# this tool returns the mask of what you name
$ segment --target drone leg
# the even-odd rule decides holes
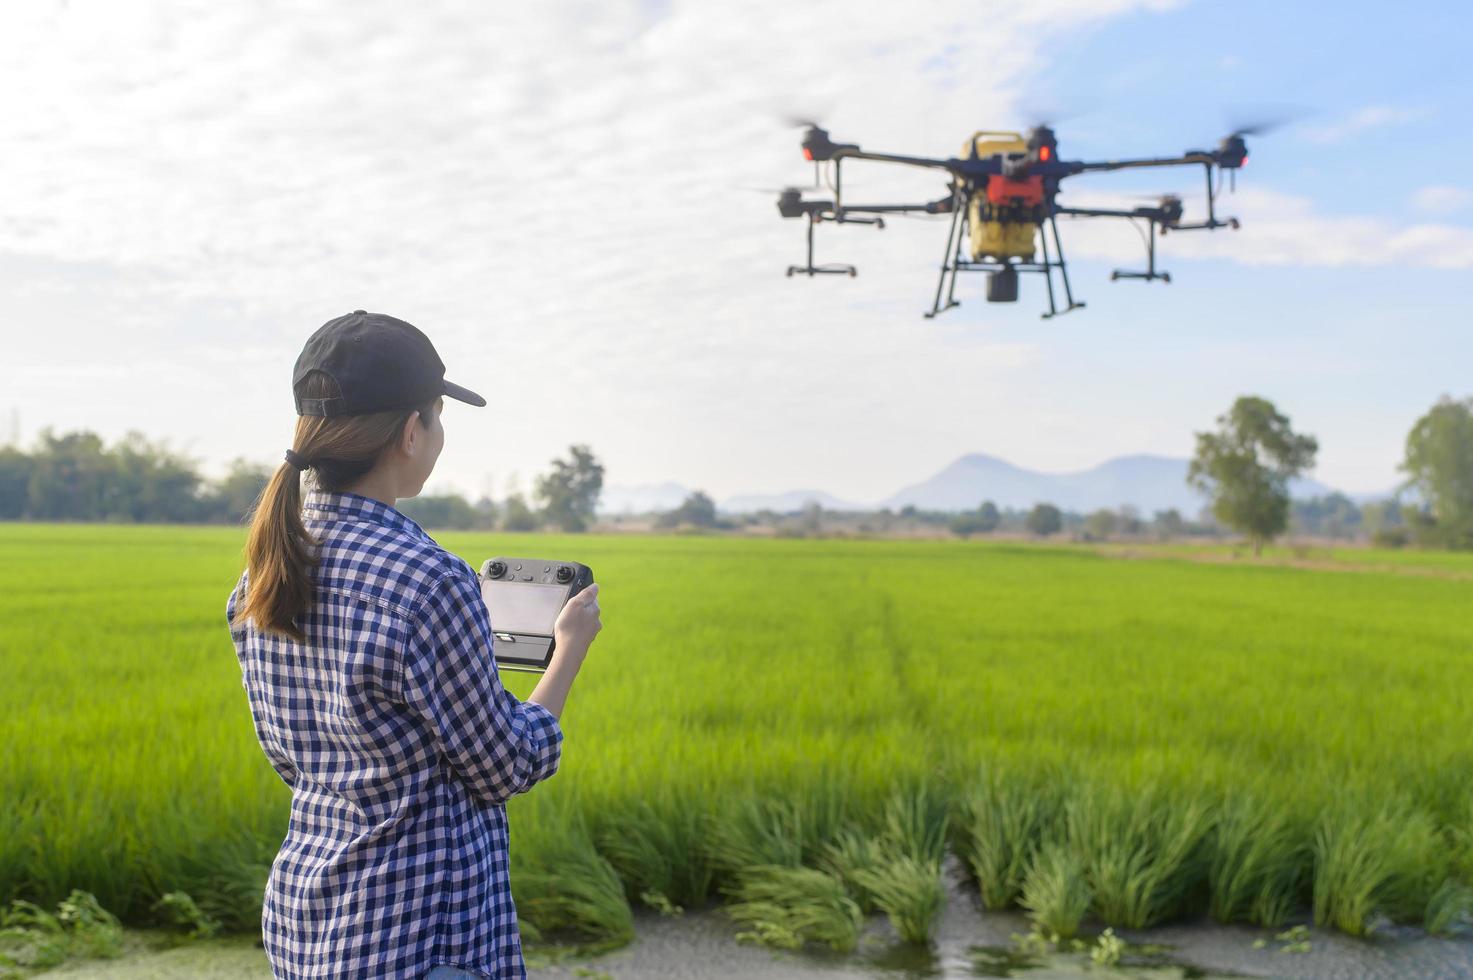
[[[1082,302],[1076,303],[1073,299],[1068,277],[1066,263],[1062,248],[1062,244],[1057,228],[1056,215],[1050,214],[1049,219],[1054,238],[1055,248],[1058,255],[1058,263],[1060,270],[1067,303],[1065,312],[1077,308],[1082,308],[1086,305]]]
[[[952,267],[951,279],[947,294],[947,309],[961,304],[954,300],[954,292],[963,257],[962,252],[969,228],[969,218],[967,214],[969,207],[969,201],[964,200],[961,208],[962,212],[956,243]]]
[[[943,254],[943,261],[940,268],[937,287],[932,310],[924,314],[925,318],[933,318],[942,310],[941,303],[941,296],[946,283],[947,274],[951,267],[951,260],[953,245],[961,212],[956,206],[956,194],[953,193],[953,213]],[[954,286],[955,274],[953,270],[952,277]],[[948,295],[948,307],[952,305]]]
[[[1216,222],[1215,215],[1215,197],[1212,178],[1212,168],[1210,163],[1204,163],[1206,191],[1208,210],[1208,221],[1207,223],[1209,228],[1214,227]]]
[[[814,273],[814,231],[815,225],[814,214],[810,212],[808,215],[807,236],[807,273],[811,278]]]
[[[1050,258],[1047,231],[1040,225],[1039,236],[1044,258],[1044,269],[1049,305],[1049,311],[1040,316],[1045,320],[1057,314],[1052,277],[1053,264]]]

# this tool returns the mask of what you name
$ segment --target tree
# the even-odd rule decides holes
[[[458,530],[468,530],[476,527],[479,515],[469,502],[460,494],[444,494],[440,495],[422,495],[400,501],[396,506],[402,512],[423,527]]]
[[[823,509],[820,503],[815,500],[808,500],[803,504],[800,514],[798,526],[805,535],[818,535],[822,533],[823,525]]]
[[[197,491],[202,481],[189,458],[169,451],[165,445],[151,443],[140,431],[130,431],[112,451],[114,473],[108,487],[106,517],[111,520],[142,522],[184,521],[198,518],[201,509]]]
[[[1025,519],[1025,527],[1031,533],[1038,536],[1046,536],[1054,534],[1062,529],[1062,514],[1056,506],[1048,503],[1039,503],[1032,508]]]
[[[1297,529],[1308,533],[1330,537],[1354,537],[1362,526],[1362,513],[1352,500],[1340,493],[1332,493],[1327,495],[1293,501],[1291,505],[1291,524]]]
[[[26,516],[29,504],[29,485],[34,464],[31,457],[18,449],[6,447],[0,449],[0,519],[14,520]]]
[[[1138,508],[1130,504],[1122,504],[1117,511],[1118,519],[1117,530],[1121,535],[1134,536],[1142,534],[1145,529],[1145,524],[1140,515]]]
[[[536,530],[540,523],[537,516],[528,505],[520,493],[513,493],[506,498],[502,508],[502,528],[507,531],[529,531]]]
[[[1180,536],[1185,533],[1186,525],[1179,511],[1174,508],[1156,512],[1153,519],[1153,523],[1159,536],[1163,538],[1172,538]]]
[[[211,489],[209,509],[216,518],[222,518],[235,523],[243,523],[253,510],[259,497],[271,478],[272,470],[264,465],[250,462],[243,458],[236,458],[230,463],[226,475]]]
[[[662,527],[673,527],[685,524],[708,528],[717,526],[716,508],[713,499],[699,489],[688,495],[681,505],[660,515],[656,521],[656,525]]]
[[[40,445],[33,455],[33,465],[28,488],[28,512],[31,517],[43,520],[103,520],[109,509],[109,503],[118,497],[112,478],[115,473],[113,462],[105,452],[101,438],[91,431],[79,431],[56,437],[48,429],[41,432]]]
[[[1399,468],[1408,474],[1408,485],[1418,490],[1432,525],[1425,535],[1449,547],[1473,547],[1473,398],[1457,401],[1444,395],[1413,427],[1407,436],[1404,461]]]
[[[991,500],[983,502],[975,511],[965,511],[955,516],[950,522],[952,532],[963,537],[968,537],[972,534],[989,533],[996,529],[1000,522],[1001,516],[995,504]]]
[[[1116,512],[1102,508],[1091,513],[1085,520],[1085,531],[1088,538],[1092,540],[1102,540],[1107,538],[1116,531],[1118,523]]]
[[[491,529],[496,527],[498,516],[498,509],[493,499],[489,495],[484,495],[473,504],[477,514],[476,527],[482,529]]]
[[[1257,556],[1264,545],[1287,528],[1289,510],[1288,482],[1313,466],[1318,444],[1314,437],[1293,433],[1288,418],[1278,412],[1269,400],[1252,396],[1239,397],[1227,414],[1218,417],[1218,432],[1198,432],[1196,452],[1188,468],[1187,482],[1208,496],[1216,519],[1249,537]]]
[[[534,496],[542,506],[548,519],[566,531],[582,532],[593,519],[598,498],[602,487],[604,468],[595,458],[587,446],[574,445],[570,447],[570,459],[554,459],[552,472],[537,478]]]

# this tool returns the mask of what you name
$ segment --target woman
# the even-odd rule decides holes
[[[292,791],[289,827],[267,882],[262,918],[264,946],[277,977],[524,977],[525,969],[509,882],[505,800],[554,774],[561,756],[560,717],[568,692],[600,625],[596,583],[569,600],[556,620],[554,659],[525,703],[502,688],[494,663],[492,630],[473,567],[440,547],[394,504],[421,491],[443,447],[443,396],[484,407],[484,398],[444,379],[444,366],[427,337],[407,322],[361,310],[328,322],[309,338],[294,368],[293,388],[299,417],[291,450],[260,497],[252,519],[243,572],[226,606],[258,740],[271,764]],[[310,471],[310,493],[300,496],[299,475]]]

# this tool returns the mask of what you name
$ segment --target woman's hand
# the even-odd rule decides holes
[[[554,651],[546,671],[528,699],[542,705],[560,719],[571,685],[581,667],[592,641],[601,628],[597,583],[592,583],[565,604],[554,623]]]
[[[597,599],[600,586],[595,582],[581,591],[566,603],[560,612],[554,624],[555,656],[564,649],[577,652],[580,660],[601,628],[600,609]]]

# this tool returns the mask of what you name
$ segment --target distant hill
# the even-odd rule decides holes
[[[767,508],[781,513],[801,510],[806,501],[815,500],[826,510],[868,510],[888,507],[895,511],[909,505],[928,510],[956,511],[976,508],[986,499],[1003,508],[1024,509],[1045,501],[1078,513],[1130,504],[1148,517],[1157,510],[1176,509],[1187,517],[1199,513],[1206,500],[1185,483],[1189,460],[1155,455],[1137,455],[1114,458],[1086,470],[1070,473],[1046,473],[1027,469],[985,454],[967,454],[926,479],[907,486],[879,502],[859,503],[841,500],[822,490],[798,490],[779,493],[738,495],[717,503],[719,512],[750,513]],[[690,491],[675,482],[651,485],[606,488],[598,506],[602,513],[621,513],[671,509],[679,505]],[[1296,480],[1290,486],[1294,498],[1321,496],[1335,491],[1316,480]],[[1358,504],[1390,494],[1351,494]]]
[[[1131,505],[1147,516],[1158,510],[1175,509],[1190,517],[1202,508],[1206,499],[1185,483],[1189,460],[1143,454],[1112,459],[1086,470],[1058,475],[1025,469],[997,458],[981,454],[964,455],[928,479],[904,488],[880,503],[895,510],[911,504],[923,509],[948,510],[970,509],[989,499],[1002,508],[1026,509],[1039,502],[1050,502],[1065,510],[1080,512]],[[1294,497],[1310,497],[1333,492],[1314,480],[1299,480],[1290,485]]]
[[[851,511],[873,509],[873,505],[853,503],[841,500],[823,491],[813,490],[800,490],[776,494],[739,495],[718,503],[718,511],[730,513],[750,513],[765,509],[783,513],[801,510],[810,501],[816,501],[824,510]]]

